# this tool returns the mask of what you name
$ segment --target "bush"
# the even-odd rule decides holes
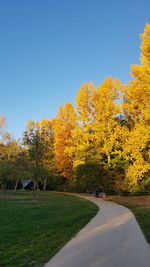
[[[65,186],[66,181],[67,183],[67,178],[66,178],[62,176],[52,176],[48,177],[47,185],[46,189],[49,190],[57,190],[62,191],[64,186]]]
[[[103,191],[103,187],[102,183],[103,177],[103,171],[101,167],[101,166],[96,163],[87,163],[79,165],[74,169],[74,179],[75,187],[76,191],[81,192],[85,192],[90,193],[94,191],[98,186],[102,192]]]

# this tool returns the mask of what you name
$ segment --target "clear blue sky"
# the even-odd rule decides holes
[[[139,47],[140,43],[139,33],[142,33],[146,22],[150,23],[150,0],[128,0],[124,1],[118,0],[24,0],[0,0],[0,110],[0,114],[6,115],[7,119],[7,130],[14,134],[15,137],[20,137],[22,132],[25,128],[26,123],[29,119],[37,121],[43,118],[51,118],[55,116],[59,106],[69,101],[73,104],[77,91],[84,81],[92,81],[97,85],[101,83],[105,77],[110,75],[121,80],[124,83],[129,82],[130,64],[134,64],[139,63],[140,51]]]

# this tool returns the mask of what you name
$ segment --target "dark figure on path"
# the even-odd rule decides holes
[[[95,197],[98,198],[100,193],[100,190],[97,188],[96,187],[95,193]]]

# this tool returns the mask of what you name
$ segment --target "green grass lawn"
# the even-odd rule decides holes
[[[135,216],[148,242],[150,243],[150,196],[132,196],[128,197],[120,196],[112,196],[107,199],[114,202],[125,206],[131,210]]]
[[[8,198],[0,198],[0,266],[16,267],[25,266],[23,267],[32,266],[42,266],[72,237],[98,212],[98,208],[95,204],[83,199],[72,196],[56,193],[47,192],[45,193],[36,193],[37,201],[33,201],[31,192],[17,192],[11,196],[9,192]],[[20,198],[16,198],[16,196],[20,196]]]
[[[134,214],[140,226],[143,231],[148,242],[150,243],[150,209],[145,209],[133,206],[127,206]]]

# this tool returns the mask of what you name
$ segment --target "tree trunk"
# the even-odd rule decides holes
[[[44,192],[46,190],[47,180],[47,176],[44,180],[43,189]]]
[[[15,184],[14,190],[16,193],[17,189],[19,180],[17,180]]]
[[[33,184],[32,196],[34,201],[36,200],[36,196],[35,192],[37,185],[37,183],[34,179]]]
[[[111,166],[111,162],[110,155],[111,154],[107,155],[108,163],[109,168]]]
[[[4,190],[3,193],[6,194],[6,184],[4,184],[3,189]]]
[[[37,181],[36,185],[37,185],[36,189],[39,190],[39,182]]]
[[[33,189],[35,192],[37,185],[37,184],[35,180],[33,182]]]
[[[34,202],[36,200],[36,196],[34,188],[32,191],[32,195]]]

